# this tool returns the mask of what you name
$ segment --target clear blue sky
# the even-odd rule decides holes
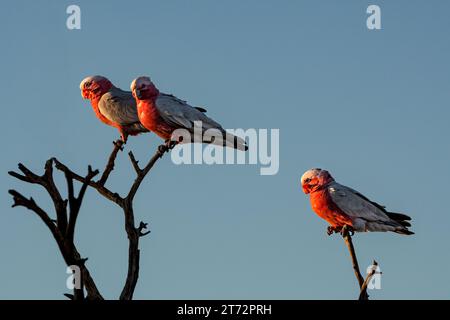
[[[15,1],[3,2],[0,12],[2,112],[2,145],[0,192],[0,298],[60,299],[65,289],[65,265],[49,232],[35,215],[22,208],[11,209],[10,187],[35,197],[45,208],[51,207],[46,194],[37,187],[21,183],[6,175],[20,162],[41,173],[45,160],[54,155],[82,174],[89,163],[101,169],[118,132],[98,122],[77,88],[81,79],[90,74],[106,75],[119,87],[128,88],[131,80],[141,74],[150,75],[160,89],[207,108],[209,114],[228,128],[280,128],[280,172],[274,176],[260,176],[256,166],[174,166],[168,156],[158,163],[141,187],[135,202],[137,219],[150,222],[152,233],[141,241],[141,271],[135,297],[142,299],[250,298],[261,299],[354,299],[357,295],[356,282],[342,238],[325,236],[326,223],[315,216],[299,185],[300,174],[312,167],[328,168],[339,182],[355,188],[392,209],[412,215],[415,235],[410,237],[384,233],[358,234],[354,239],[360,263],[364,268],[375,258],[383,271],[381,291],[371,292],[373,299],[450,298],[449,210],[448,205],[450,173],[449,123],[450,77],[450,2],[444,1],[284,1]],[[104,296],[111,299],[119,296],[126,275],[127,243],[121,211],[89,189],[77,225],[76,242]],[[125,153],[121,155],[110,183],[111,189],[124,192],[135,177]],[[142,162],[152,155],[160,140],[151,134],[132,139],[127,146]],[[382,9],[382,31],[366,30],[366,7],[377,3]],[[66,30],[66,8],[70,4],[79,4],[82,11],[82,30]]]

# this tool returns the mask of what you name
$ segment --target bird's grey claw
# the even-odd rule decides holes
[[[172,149],[176,146],[177,142],[169,139],[168,139],[166,140],[165,141],[165,145],[164,145],[166,149],[165,148],[165,152],[170,152],[168,151]]]
[[[329,226],[327,228],[327,235],[330,236],[334,233],[334,231],[333,227]]]
[[[120,151],[123,151],[124,147],[123,146],[124,143],[123,140],[119,139],[115,141],[113,141],[113,145],[120,149]]]
[[[123,144],[126,144],[127,143],[128,135],[122,134],[121,133],[120,140],[121,140]]]

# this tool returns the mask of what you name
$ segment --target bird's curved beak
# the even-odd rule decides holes
[[[81,96],[85,99],[89,99],[89,93],[85,90],[81,90]]]
[[[302,189],[305,194],[309,194],[310,192],[310,190],[309,185],[305,184],[306,185],[302,185]]]

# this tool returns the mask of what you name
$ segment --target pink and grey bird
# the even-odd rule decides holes
[[[81,81],[80,88],[82,97],[90,100],[92,107],[97,118],[106,124],[114,127],[119,130],[123,142],[127,141],[128,135],[136,135],[148,131],[140,122],[137,114],[136,103],[130,91],[124,91],[116,87],[105,77],[97,75],[87,77]]]
[[[340,231],[345,224],[355,231],[359,232],[374,231],[385,232],[389,231],[407,235],[415,234],[407,229],[412,225],[408,221],[412,219],[404,214],[389,212],[384,206],[372,201],[357,191],[353,189],[337,183],[328,171],[315,168],[305,172],[301,178],[301,183],[304,193],[310,195],[310,200],[313,211],[320,217],[329,223],[328,234]]]
[[[188,131],[190,135],[190,141],[182,141],[182,143],[197,142],[208,143],[230,147],[245,151],[248,147],[243,139],[226,132],[220,124],[205,115],[206,110],[202,108],[192,106],[170,94],[161,93],[152,82],[149,77],[139,77],[131,82],[131,90],[136,101],[139,119],[143,126],[153,132],[166,141],[166,143],[177,139],[173,137],[174,131],[178,129],[184,129]],[[200,126],[196,125],[201,123],[201,130],[194,130]]]

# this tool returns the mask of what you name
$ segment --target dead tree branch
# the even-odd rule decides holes
[[[141,221],[136,229],[135,222],[133,204],[134,197],[144,178],[152,168],[158,159],[162,157],[164,153],[161,149],[161,145],[154,155],[143,169],[140,169],[138,164],[132,152],[129,152],[130,160],[136,172],[137,176],[129,191],[128,195],[122,201],[122,207],[125,217],[125,229],[127,233],[129,241],[129,249],[128,272],[125,284],[120,297],[121,300],[131,300],[137,283],[139,272],[139,260],[140,256],[139,245],[139,238],[149,233],[151,231],[143,232],[147,227],[147,224]]]
[[[47,212],[40,208],[32,198],[28,199],[14,189],[9,191],[14,200],[13,207],[22,206],[36,213],[49,229],[56,241],[63,257],[67,265],[78,265],[82,273],[82,283],[87,292],[87,299],[103,299],[85,265],[87,258],[83,259],[74,244],[74,236],[76,223],[83,199],[88,187],[95,189],[98,193],[108,200],[113,202],[121,208],[124,214],[125,228],[129,242],[129,248],[128,271],[124,287],[120,295],[121,300],[131,300],[136,286],[139,274],[139,260],[140,256],[139,245],[139,238],[149,233],[147,229],[147,223],[141,222],[136,228],[133,205],[133,200],[142,182],[156,162],[160,158],[169,150],[165,145],[159,146],[156,152],[142,170],[131,151],[129,154],[130,160],[136,173],[136,177],[126,197],[122,197],[117,193],[110,190],[105,185],[111,173],[114,169],[115,161],[119,151],[123,150],[123,142],[119,140],[114,143],[114,148],[108,159],[106,166],[100,179],[96,181],[92,179],[99,174],[98,170],[93,171],[90,165],[85,177],[79,175],[55,158],[51,158],[46,162],[44,175],[40,176],[32,172],[23,165],[19,163],[19,169],[23,174],[11,171],[10,175],[22,181],[43,186],[49,194],[54,204],[56,216],[56,221],[51,219]],[[67,199],[63,199],[53,179],[53,166],[64,174],[66,179],[68,192]],[[83,289],[74,290],[74,295],[66,294],[69,298],[78,299],[84,299]],[[76,197],[74,191],[74,181],[83,183]]]
[[[120,140],[114,143],[114,148],[109,159],[101,179],[97,182],[93,181],[89,181],[73,172],[66,166],[54,158],[56,168],[79,182],[86,183],[107,199],[117,204],[123,210],[125,225],[125,229],[129,242],[128,268],[127,277],[122,291],[120,295],[120,300],[130,300],[132,299],[139,275],[139,261],[140,257],[139,244],[139,238],[149,233],[151,231],[143,232],[147,227],[147,223],[140,222],[138,227],[136,227],[134,213],[133,203],[134,197],[145,177],[153,167],[157,160],[161,158],[168,149],[163,145],[159,147],[147,164],[143,169],[139,168],[138,162],[131,151],[129,154],[130,160],[136,173],[136,177],[134,182],[131,186],[127,196],[123,197],[118,194],[111,191],[104,186],[114,167],[117,154],[122,148]]]
[[[374,260],[373,261],[372,266],[370,271],[367,275],[365,280],[364,280],[363,284],[360,289],[359,301],[360,300],[368,300],[367,288],[369,283],[372,278],[377,272],[378,263]],[[367,297],[367,299],[364,298]]]
[[[102,175],[99,181],[98,182],[99,185],[104,186],[104,185],[109,177],[110,173],[114,170],[115,160],[117,156],[118,152],[123,150],[123,142],[122,140],[118,140],[114,142],[113,141],[114,148],[108,160],[108,162]]]
[[[27,168],[22,163],[18,166],[23,175],[13,171],[9,172],[10,175],[22,181],[33,184],[38,184],[44,187],[49,194],[54,204],[56,216],[56,221],[50,218],[47,212],[37,205],[33,198],[27,198],[15,190],[8,190],[12,196],[14,201],[12,207],[22,206],[34,212],[45,224],[52,234],[56,242],[65,262],[69,266],[75,265],[80,268],[83,285],[87,292],[87,299],[103,299],[96,286],[87,268],[84,263],[87,259],[82,259],[73,242],[73,236],[68,237],[68,231],[74,228],[76,219],[85,190],[85,188],[82,188],[77,198],[74,197],[73,190],[73,186],[68,188],[68,200],[63,200],[53,180],[53,162],[50,158],[45,165],[45,173],[41,176],[37,175]],[[83,288],[74,290],[74,299],[84,299]],[[89,169],[86,179],[88,181],[98,173]],[[72,201],[69,212],[67,210],[67,203]],[[72,221],[69,229],[68,221]]]
[[[367,287],[369,280],[364,288],[363,286],[365,282],[365,281],[360,272],[358,262],[354,248],[350,231],[347,225],[345,225],[342,229],[341,233],[344,240],[348,248],[350,255],[353,269],[359,285],[360,291],[359,300],[368,300]]]

